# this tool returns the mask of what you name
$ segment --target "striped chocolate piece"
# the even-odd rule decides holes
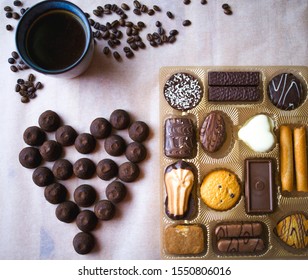
[[[219,240],[217,244],[217,248],[220,252],[225,253],[240,253],[245,254],[254,253],[259,253],[265,250],[265,245],[263,239],[259,238],[232,238],[230,239],[223,239]]]
[[[262,224],[259,222],[244,222],[242,223],[238,223],[222,224],[218,225],[215,229],[215,233],[217,240],[219,240],[223,238],[241,238],[239,237],[248,238],[258,237],[262,235],[263,229]]]
[[[246,86],[248,87],[231,86],[229,87],[225,86],[217,87],[219,86],[215,86],[213,87],[209,87],[208,94],[208,100],[210,101],[231,102],[255,102],[260,100],[261,98],[261,93],[259,88],[257,87]]]
[[[214,71],[208,73],[208,85],[211,86],[259,86],[260,80],[260,73],[258,72],[226,72]]]

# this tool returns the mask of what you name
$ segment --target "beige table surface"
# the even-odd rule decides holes
[[[202,6],[199,0],[192,0],[190,5],[185,6],[181,0],[159,1],[145,0],[141,2],[148,5],[158,4],[163,10],[152,17],[145,15],[138,17],[129,11],[129,17],[132,21],[143,20],[148,27],[140,34],[147,44],[146,49],[138,51],[133,59],[129,60],[125,58],[120,63],[109,57],[105,57],[102,52],[104,42],[100,41],[96,46],[93,63],[85,74],[72,80],[57,79],[39,74],[35,74],[37,79],[46,86],[38,92],[38,97],[27,104],[21,103],[18,94],[13,91],[17,78],[25,78],[34,71],[29,70],[16,73],[10,72],[7,60],[14,49],[14,32],[5,31],[5,25],[9,23],[16,27],[17,21],[6,18],[3,9],[4,5],[12,5],[13,1],[3,0],[1,4],[0,20],[1,24],[0,39],[0,119],[1,142],[0,152],[0,259],[160,259],[160,205],[159,192],[161,185],[159,181],[159,135],[161,127],[159,120],[159,69],[163,66],[250,65],[308,65],[308,0],[279,1],[259,0],[227,0],[233,11],[233,16],[226,16],[221,7],[225,0],[209,0],[207,5]],[[97,245],[93,253],[83,256],[76,254],[72,246],[72,240],[78,229],[74,223],[64,224],[55,218],[55,206],[45,201],[42,188],[37,187],[31,180],[32,171],[21,167],[18,161],[18,152],[26,146],[22,139],[23,132],[28,126],[36,125],[39,114],[48,109],[58,112],[64,123],[72,126],[79,132],[89,132],[90,122],[98,116],[109,118],[110,113],[117,108],[123,108],[131,114],[133,120],[142,120],[148,123],[151,129],[151,134],[145,144],[148,149],[148,158],[140,165],[142,172],[137,182],[127,184],[129,196],[117,206],[117,215],[113,220],[101,223],[93,233],[97,240]],[[150,47],[145,38],[147,33],[156,31],[155,21],[159,19],[167,30],[176,29],[180,31],[175,44],[162,46],[158,48]],[[99,4],[114,3],[120,4],[124,1],[72,0],[85,11],[90,12]],[[86,181],[97,189],[100,200],[105,197],[104,190],[108,183],[97,178]],[[100,140],[97,152],[86,156],[97,162],[107,156]],[[74,178],[65,182],[71,195],[77,185],[85,182]],[[71,147],[66,150],[65,157],[73,161],[82,156]],[[193,22],[190,27],[183,28],[182,23],[183,19],[189,19]],[[165,14],[169,10],[175,14],[175,20],[168,19]],[[23,0],[25,8],[37,2],[33,0]],[[101,19],[102,23],[113,18],[107,16]],[[119,163],[125,161],[122,157],[114,159]],[[123,55],[124,40],[119,50]],[[132,8],[132,1],[127,1]]]

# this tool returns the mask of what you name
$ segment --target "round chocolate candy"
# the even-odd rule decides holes
[[[128,127],[130,123],[130,117],[129,115],[126,111],[121,109],[116,109],[118,110],[113,111],[110,116],[110,122],[113,128],[120,130],[128,128]]]
[[[118,181],[114,181],[108,185],[106,189],[106,195],[107,199],[113,203],[118,203],[122,201],[125,197],[127,193],[127,192],[126,188],[124,184]]]
[[[23,138],[25,143],[31,146],[40,146],[45,141],[46,137],[46,135],[44,131],[40,128],[36,126],[31,126],[26,129],[23,134]]]
[[[96,172],[99,178],[103,179],[101,180],[107,180],[105,181],[112,179],[112,178],[117,176],[118,172],[118,167],[116,163],[113,160],[109,159],[103,159],[98,163],[96,168]]]
[[[76,224],[79,229],[84,232],[88,232],[92,231],[96,227],[98,220],[96,216],[93,211],[89,210],[82,210],[77,216],[76,220]]]
[[[140,171],[138,165],[134,163],[130,162],[125,162],[119,166],[119,170],[118,175],[119,179],[123,181],[124,182],[131,182],[135,181],[138,177],[140,173]]]
[[[59,159],[55,161],[53,167],[52,166],[52,171],[55,177],[60,180],[66,180],[70,178],[72,176],[73,172],[73,167],[71,163],[68,160],[64,159]]]
[[[62,151],[62,149],[61,145],[57,142],[53,140],[46,140],[39,149],[41,155],[44,160],[49,161],[54,161],[58,159],[61,155]]]
[[[93,236],[89,233],[84,232],[80,232],[74,237],[73,242],[73,246],[75,250],[77,253],[82,255],[87,254],[94,248],[95,244],[95,240]]]
[[[67,223],[74,221],[77,216],[79,212],[79,208],[78,207],[74,202],[70,201],[66,201],[61,203],[57,206],[55,213],[56,213],[56,217],[61,221]]]
[[[65,201],[66,199],[67,194],[67,190],[65,186],[61,184],[56,182],[48,186],[44,189],[44,195],[46,200],[52,204],[58,204]]]
[[[132,123],[129,128],[128,130],[129,136],[131,139],[137,142],[142,142],[146,140],[149,135],[149,129],[148,125],[144,122],[140,121],[135,121],[137,122]]]
[[[35,169],[32,175],[33,182],[37,185],[41,187],[46,186],[52,183],[54,179],[53,173],[52,172],[49,168],[45,167],[37,167],[39,168]]]
[[[94,207],[94,212],[98,219],[103,220],[108,220],[112,219],[115,214],[115,206],[108,200],[101,200],[97,202]]]
[[[96,141],[94,137],[91,134],[87,133],[83,133],[79,135],[78,135],[75,141],[75,147],[79,153],[86,154],[93,152],[96,146]]]
[[[142,161],[146,158],[147,152],[145,147],[141,143],[135,142],[131,142],[133,143],[128,144],[125,153],[125,155],[128,160],[134,163],[138,163]]]
[[[40,127],[44,130],[48,132],[51,132],[56,130],[60,125],[60,118],[57,113],[53,112],[55,111],[47,110],[40,115],[38,122]]]
[[[121,136],[117,135],[112,135],[105,139],[104,146],[105,149],[108,154],[114,156],[119,156],[123,154],[125,152],[126,144],[124,140]]]
[[[97,139],[102,139],[107,138],[110,134],[112,130],[112,127],[109,121],[104,118],[97,118],[91,123],[90,130],[91,134]]]
[[[74,163],[73,167],[73,171],[76,176],[81,179],[89,179],[94,175],[95,171],[95,165],[92,160],[91,160],[87,158],[81,158]]]
[[[76,133],[75,129],[68,125],[63,125],[57,129],[55,135],[56,141],[62,145],[63,146],[68,146],[73,145],[77,136],[77,131]]]
[[[74,192],[74,199],[77,205],[81,207],[88,207],[92,205],[95,202],[96,198],[96,193],[95,189],[91,186],[86,184],[83,184],[76,188]]]
[[[39,166],[42,160],[41,154],[40,153],[38,149],[33,147],[26,147],[21,150],[19,154],[19,161],[22,166],[30,169],[35,168]]]

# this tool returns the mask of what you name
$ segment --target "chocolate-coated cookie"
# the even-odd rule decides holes
[[[76,224],[79,229],[84,232],[88,232],[92,231],[96,227],[98,220],[96,216],[93,211],[89,210],[82,210],[77,216],[76,220]]]
[[[107,199],[113,203],[118,203],[122,201],[125,197],[127,193],[127,192],[126,188],[124,184],[118,181],[113,181],[107,186],[106,191],[106,195]]]
[[[62,125],[64,126],[60,126],[56,131],[55,135],[56,141],[62,145],[63,146],[68,146],[73,145],[77,136],[77,133],[74,128],[68,125]]]
[[[23,138],[25,143],[31,146],[40,146],[45,141],[46,137],[46,133],[40,128],[36,126],[31,126],[26,129],[23,134]]]
[[[22,166],[30,169],[35,168],[39,166],[42,160],[41,154],[40,153],[38,149],[33,147],[26,147],[21,150],[19,154],[19,161]]]
[[[128,127],[130,123],[130,117],[129,115],[126,111],[121,109],[116,109],[118,110],[113,111],[110,116],[110,122],[113,128],[120,130],[128,128]]]
[[[131,124],[128,130],[129,136],[131,139],[137,142],[142,142],[146,140],[149,135],[149,129],[148,125],[144,122],[140,121],[135,121],[135,122]]]
[[[96,168],[96,172],[99,178],[100,178],[103,180],[109,180],[117,176],[118,172],[118,167],[116,163],[113,160],[109,159],[103,159],[98,163]]]
[[[95,240],[93,236],[89,233],[84,232],[80,232],[74,237],[73,242],[73,246],[75,250],[77,253],[82,255],[87,254],[94,248],[95,244]]]
[[[53,167],[52,166],[52,171],[55,177],[60,180],[66,180],[70,178],[72,176],[73,172],[73,167],[71,163],[68,160],[64,159],[59,159],[55,161]]]
[[[112,130],[112,127],[109,121],[104,118],[97,118],[91,123],[90,130],[91,134],[97,139],[102,139],[107,138],[110,134]]]
[[[46,200],[52,204],[58,204],[65,201],[66,199],[67,194],[67,190],[65,186],[61,184],[56,182],[56,183],[51,184],[44,189],[44,195]]]
[[[124,182],[131,182],[135,181],[138,177],[140,173],[140,171],[138,165],[134,163],[130,162],[125,162],[119,166],[119,170],[118,175],[119,179],[123,181]]]
[[[33,182],[37,185],[41,187],[46,186],[52,183],[54,179],[53,173],[52,172],[49,168],[45,167],[37,167],[39,168],[35,169],[32,175]]]
[[[70,201],[66,201],[61,203],[57,206],[55,213],[56,213],[56,217],[61,221],[67,223],[74,221],[77,216],[79,212],[79,207],[74,202]]]
[[[74,192],[74,199],[77,205],[81,207],[88,207],[92,205],[95,202],[96,198],[96,193],[95,189],[91,186],[86,184],[84,184],[77,187]]]
[[[129,144],[128,143],[125,153],[125,155],[128,160],[134,163],[138,163],[142,161],[146,158],[147,152],[147,151],[143,144],[137,142],[133,142]]]
[[[55,111],[47,110],[41,114],[38,121],[39,125],[44,131],[51,132],[56,130],[60,125],[60,118],[57,113],[53,112]]]
[[[112,135],[105,139],[104,146],[105,149],[108,154],[114,156],[119,156],[123,154],[125,152],[126,144],[124,140],[121,136],[117,135]]]
[[[101,200],[97,202],[94,207],[94,212],[98,219],[103,220],[108,220],[112,219],[115,214],[115,206],[108,200]]]
[[[58,159],[61,155],[62,151],[62,146],[57,142],[53,140],[46,140],[39,149],[41,155],[43,159],[50,162],[50,161],[54,161]]]
[[[95,165],[92,160],[91,160],[87,158],[81,158],[74,163],[73,167],[73,171],[76,176],[81,179],[89,179],[94,175],[95,171]]]
[[[75,141],[75,147],[79,153],[86,154],[93,152],[96,146],[96,141],[94,137],[91,134],[87,133],[83,133],[79,135],[78,135]]]

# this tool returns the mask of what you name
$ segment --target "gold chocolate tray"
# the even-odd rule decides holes
[[[308,67],[300,66],[215,66],[193,67],[164,67],[160,69],[159,83],[160,87],[160,162],[161,166],[160,170],[161,232],[161,258],[166,259],[308,259],[308,248],[301,250],[294,250],[282,242],[274,233],[274,228],[284,217],[293,213],[302,212],[308,217],[308,193],[293,192],[285,194],[281,192],[279,149],[279,127],[284,124],[292,126],[305,125],[307,130],[308,113],[307,86],[308,76]],[[183,159],[191,164],[197,169],[197,182],[191,193],[196,197],[197,213],[189,220],[174,220],[168,217],[165,211],[165,204],[166,194],[164,180],[165,168],[179,160],[164,155],[164,128],[165,120],[171,117],[186,117],[193,120],[196,132],[197,149],[195,158]],[[275,187],[274,192],[275,207],[273,213],[256,215],[247,214],[245,210],[244,179],[244,160],[248,158],[269,158],[274,160],[275,173],[274,178]],[[208,71],[260,71],[260,77],[261,100],[257,102],[235,103],[211,102],[207,99],[208,89]],[[266,250],[259,254],[219,254],[215,247],[214,227],[220,223],[238,222],[248,222],[258,221],[265,225],[266,243]],[[200,185],[205,175],[217,168],[230,170],[236,174],[241,186],[241,196],[237,204],[228,211],[215,211],[205,205],[200,197]],[[200,102],[195,108],[184,112],[173,109],[164,98],[164,84],[174,73],[189,73],[200,81],[203,91],[203,96]],[[164,232],[167,227],[178,224],[186,224],[191,225],[198,224],[204,229],[205,247],[204,252],[194,255],[184,255],[168,254],[165,249],[164,242]],[[296,110],[286,111],[279,109],[272,104],[267,95],[267,88],[270,80],[275,76],[282,73],[291,73],[301,80],[306,96],[305,101]],[[238,139],[238,130],[246,121],[255,115],[262,113],[268,115],[274,122],[274,131],[276,138],[276,144],[270,152],[258,153],[251,150],[245,143]],[[201,146],[199,139],[199,130],[205,117],[212,111],[219,111],[226,116],[227,136],[228,145],[222,147],[220,151],[213,154],[207,154]]]

